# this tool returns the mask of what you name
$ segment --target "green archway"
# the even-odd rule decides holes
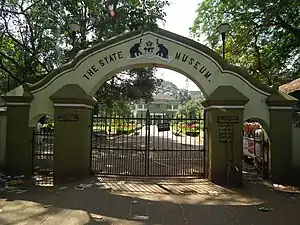
[[[100,86],[108,79],[122,70],[132,68],[150,66],[166,68],[182,73],[196,83],[206,97],[204,104],[208,113],[208,135],[211,139],[207,140],[211,158],[210,167],[211,179],[224,181],[224,170],[229,162],[220,160],[224,155],[221,150],[228,147],[219,141],[220,131],[217,119],[221,116],[233,116],[237,117],[234,127],[235,138],[233,148],[242,148],[242,123],[248,118],[257,118],[263,120],[270,129],[270,134],[275,149],[275,168],[278,168],[278,177],[284,177],[282,167],[288,165],[290,161],[290,154],[283,159],[281,149],[284,142],[285,146],[292,144],[289,138],[280,141],[276,140],[281,132],[280,128],[284,127],[288,130],[286,134],[290,132],[289,127],[291,108],[296,99],[290,98],[274,89],[265,86],[251,78],[248,74],[236,67],[229,65],[216,53],[207,47],[189,39],[158,28],[154,30],[130,32],[119,36],[94,46],[78,54],[73,61],[58,68],[50,73],[43,79],[35,84],[25,84],[9,92],[3,97],[7,103],[9,115],[11,110],[11,116],[8,120],[9,135],[13,135],[15,129],[11,128],[12,118],[16,118],[17,109],[21,107],[25,110],[22,114],[22,121],[26,124],[25,131],[34,126],[41,115],[49,115],[56,118],[58,113],[75,112],[82,113],[86,124],[90,122],[87,118],[94,103],[93,96]],[[59,129],[54,129],[57,134],[55,141],[58,153],[66,147],[67,138],[60,139],[64,134],[66,129],[81,129],[84,124],[74,123],[68,127],[62,125],[56,125]],[[7,157],[12,157],[19,145],[25,142],[15,143],[8,138],[8,151],[12,151]],[[73,138],[89,135],[88,131],[78,131]],[[88,160],[88,156],[78,149],[78,159],[82,157]],[[236,150],[236,159],[239,166],[240,153]],[[64,160],[59,159],[61,163],[57,168],[62,170]],[[70,165],[68,166],[78,172],[79,168]],[[89,145],[85,143],[77,148],[85,148]],[[59,155],[62,159],[68,155]],[[85,170],[84,165],[80,170]],[[276,124],[280,120],[280,126]]]

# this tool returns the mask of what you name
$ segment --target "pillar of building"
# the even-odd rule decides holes
[[[6,145],[6,141],[7,123],[7,119],[6,112],[7,108],[1,98],[0,99],[0,170],[4,170],[5,161]]]
[[[290,96],[280,92],[272,94],[266,101],[269,106],[270,118],[270,129],[269,133],[271,145],[271,178],[273,182],[280,183],[288,183],[293,181],[294,174],[292,172],[292,156],[293,152],[292,147],[292,127],[293,107],[298,100]]]
[[[92,113],[93,107],[96,103],[93,97],[88,96],[79,85],[69,84],[59,90],[50,97],[54,105],[54,113],[55,117],[54,120],[55,125],[54,134],[54,179],[57,181],[69,177],[79,177],[77,178],[88,176],[90,171],[91,141]]]
[[[30,103],[33,99],[33,97],[30,93],[26,91],[25,86],[22,91],[22,95],[18,96],[12,96],[6,95],[1,97],[6,103],[6,131],[6,147],[4,167],[4,171],[9,175],[19,175],[32,176],[32,148],[33,128],[29,128],[29,113]]]
[[[250,100],[240,92],[231,86],[219,86],[202,104],[205,108],[205,122],[207,130],[205,140],[208,153],[208,177],[210,181],[220,185],[227,185],[235,187],[240,187],[242,184],[242,169],[243,147],[243,134],[244,112],[244,105]]]

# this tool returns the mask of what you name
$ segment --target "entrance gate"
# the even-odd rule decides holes
[[[191,176],[204,177],[206,173],[206,150],[204,144],[205,119],[200,116],[195,116],[190,118],[167,116],[152,116],[149,111],[134,117],[121,117],[113,115],[93,115],[91,158],[91,172],[100,174],[115,175],[148,176]]]

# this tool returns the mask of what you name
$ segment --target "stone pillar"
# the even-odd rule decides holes
[[[1,105],[1,97],[0,100],[0,168],[3,172],[5,163],[6,144],[6,137],[7,127],[6,123],[7,121],[6,112],[7,108],[6,107]]]
[[[30,103],[34,97],[28,94],[27,96],[20,96],[16,97],[12,96],[3,96],[2,98],[6,101],[7,105],[7,109],[6,114],[7,118],[6,122],[7,126],[6,141],[6,145],[5,162],[4,169],[7,174],[12,175],[19,175],[32,176],[32,148],[33,128],[29,128],[29,113]]]
[[[290,96],[279,92],[273,94],[267,99],[267,103],[270,108],[270,129],[271,153],[271,173],[272,181],[276,183],[288,183],[292,180],[294,175],[292,172],[292,135],[292,116],[293,112],[292,105],[296,104],[297,100]]]
[[[250,100],[232,86],[219,86],[202,104],[206,109],[206,123],[207,131],[205,139],[206,139],[208,154],[208,177],[210,181],[220,185],[227,185],[235,187],[240,187],[242,184],[242,169],[243,147],[243,134],[244,112],[244,105]]]
[[[70,177],[76,177],[81,178],[89,175],[90,170],[91,136],[92,112],[93,106],[96,102],[93,98],[89,96],[77,85],[66,85],[50,97],[50,98],[54,104],[55,119],[54,120],[55,125],[54,134],[54,176],[56,181],[60,181],[65,178]]]

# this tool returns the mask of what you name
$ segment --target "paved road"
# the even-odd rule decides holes
[[[76,184],[69,184],[67,189],[61,191],[59,187],[46,189],[36,188],[30,189],[25,193],[20,194],[12,193],[1,193],[0,202],[0,225],[6,225],[89,225],[99,224],[110,225],[141,225],[146,224],[169,225],[197,225],[201,224],[214,225],[299,225],[300,196],[291,196],[273,191],[259,185],[247,184],[244,189],[236,190],[229,190],[206,182],[186,183],[155,181],[149,182],[117,181],[106,181],[105,185],[112,187],[112,192],[105,191],[97,187],[88,188],[83,191],[75,190]],[[269,212],[262,212],[257,209],[263,206],[274,208]],[[82,183],[96,183],[94,180]]]
[[[173,134],[172,130],[168,131],[160,132],[158,132],[158,127],[155,125],[151,125],[150,128],[150,140],[160,139],[164,139],[166,141],[173,142],[179,144],[198,145],[203,142],[202,138],[202,134],[200,137],[193,137],[182,135],[184,136],[177,136]],[[141,134],[141,136],[146,136],[146,127],[144,127],[139,131]]]

